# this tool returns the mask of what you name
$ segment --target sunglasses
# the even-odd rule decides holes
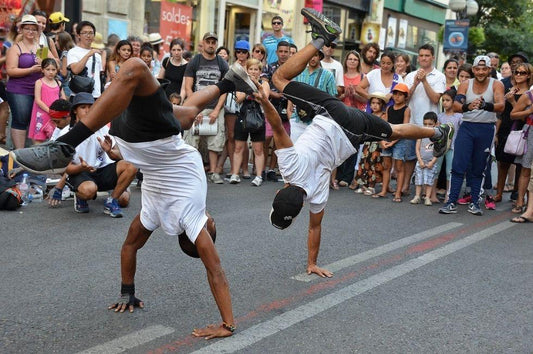
[[[249,52],[245,50],[244,50],[235,50],[235,53],[238,54],[244,54]]]
[[[273,24],[271,25],[280,25],[284,24],[280,21],[276,21],[271,23]]]
[[[254,53],[258,53],[265,54],[265,52],[259,49],[255,49],[254,52]]]
[[[517,76],[523,76],[521,75],[525,76],[529,75],[529,72],[525,71],[516,71],[513,73]]]

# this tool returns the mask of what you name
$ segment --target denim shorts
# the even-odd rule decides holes
[[[407,140],[405,139],[400,139],[398,142],[391,147],[386,149],[382,151],[381,156],[384,157],[388,157],[392,156],[392,158],[396,160],[400,160],[404,161],[405,159],[405,155],[407,147]]]
[[[11,128],[19,130],[27,130],[31,119],[31,117],[34,99],[34,95],[28,95],[12,93],[8,91],[7,94],[8,103],[10,107],[11,111]]]

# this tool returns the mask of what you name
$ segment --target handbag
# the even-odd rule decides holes
[[[530,126],[528,124],[526,129],[522,130],[513,130],[517,124],[515,120],[511,129],[512,129],[507,138],[504,148],[504,152],[511,155],[520,156],[524,155],[527,151],[527,141],[529,129]]]
[[[241,109],[241,121],[244,129],[252,133],[259,131],[265,127],[265,121],[259,105],[254,101],[250,100],[246,100]]]
[[[68,85],[72,92],[77,93],[85,92],[88,93],[92,93],[94,88],[95,82],[94,78],[88,76],[87,66],[80,74],[75,74],[71,72],[71,76],[70,81]],[[92,74],[94,77],[95,63],[95,56],[93,53],[92,60]]]

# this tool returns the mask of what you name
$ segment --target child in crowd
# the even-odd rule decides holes
[[[359,188],[355,190],[355,193],[362,193],[366,195],[375,195],[375,184],[382,182],[382,172],[383,168],[382,163],[381,150],[379,142],[364,142],[360,162],[355,178]],[[384,109],[386,105],[387,99],[385,94],[380,92],[375,92],[370,95],[370,99],[369,103],[372,114],[384,119],[385,115]]]
[[[380,193],[374,197],[386,196],[390,185],[390,181],[391,169],[394,162],[394,169],[396,172],[397,187],[392,202],[402,202],[402,195],[401,188],[404,182],[404,168],[403,163],[406,150],[406,140],[401,139],[390,141],[382,141],[381,146],[383,150],[381,155],[383,158],[383,187]],[[403,83],[399,83],[394,88],[392,92],[392,96],[394,104],[388,107],[386,113],[386,120],[391,124],[406,124],[410,122],[411,111],[407,105],[407,101],[409,93],[409,89],[407,85]]]
[[[462,119],[462,114],[453,111],[453,104],[456,94],[456,90],[451,89],[444,92],[441,98],[442,107],[445,111],[438,115],[438,122],[442,124],[450,123],[454,125],[455,132],[457,132]],[[450,181],[453,156],[454,150],[454,146],[456,135],[454,135],[450,148],[445,154],[444,156],[438,159],[437,168],[439,172],[444,158],[446,162],[445,166],[446,170],[447,191],[449,190]],[[448,199],[448,191],[444,202],[447,203]]]
[[[173,105],[180,105],[182,100],[181,101],[181,97],[178,93],[175,92],[171,94],[170,93],[169,100]]]
[[[108,63],[107,66],[108,73],[108,77],[110,81],[114,79],[122,64],[128,59],[132,56],[133,48],[130,42],[126,40],[122,40],[117,43]]]
[[[430,196],[432,191],[434,180],[437,174],[437,158],[433,156],[433,144],[428,137],[423,139],[417,139],[416,148],[417,161],[415,169],[415,177],[416,193],[414,198],[409,202],[412,204],[419,204],[422,200],[421,196],[422,192],[422,187],[425,186],[425,192],[424,203],[427,207],[432,205]],[[435,127],[438,121],[437,114],[433,112],[427,112],[423,118],[424,127]]]
[[[152,64],[154,59],[153,56],[154,52],[151,46],[147,45],[143,45],[141,48],[140,53],[140,57],[150,70],[150,71],[154,77],[157,77],[157,74],[155,73],[155,69]]]
[[[39,144],[49,139],[54,130],[55,126],[50,120],[49,111],[49,107],[53,102],[59,98],[66,98],[60,84],[56,77],[59,69],[56,61],[51,58],[45,58],[41,64],[41,70],[44,76],[35,82],[35,95],[31,119],[28,131],[28,137],[33,140],[33,144]]]

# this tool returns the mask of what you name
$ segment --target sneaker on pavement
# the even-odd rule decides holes
[[[252,186],[256,186],[257,187],[262,185],[263,181],[262,177],[260,176],[256,176],[251,183]]]
[[[239,176],[239,175],[232,174],[229,180],[230,185],[231,184],[237,184],[241,182],[241,180]]]
[[[356,189],[355,192],[357,194],[363,194],[364,190],[363,192],[363,189],[360,187]]]
[[[457,202],[460,205],[467,205],[471,203],[472,201],[472,199],[471,194],[467,193],[465,193],[462,198],[458,199]]]
[[[448,123],[439,125],[437,128],[442,134],[441,138],[433,142],[433,156],[438,157],[442,156],[449,150],[454,132],[454,127],[452,123]]]
[[[485,208],[488,210],[494,210],[496,209],[496,205],[493,197],[489,195],[487,195],[485,199]]]
[[[456,214],[457,212],[457,208],[455,204],[456,203],[449,203],[439,209],[439,213],[442,214]]]
[[[89,213],[89,206],[87,201],[79,198],[75,192],[74,197],[74,210],[78,213]]]
[[[416,196],[409,202],[412,204],[419,204],[421,203],[421,199],[420,196]]]
[[[483,215],[483,211],[481,209],[478,204],[472,203],[471,202],[468,208],[468,212],[474,215],[480,216]]]
[[[45,143],[11,151],[10,155],[23,169],[33,173],[42,174],[62,174],[68,165],[70,163],[75,152],[75,148],[67,144],[56,141],[50,141]]]
[[[104,213],[109,215],[114,218],[120,218],[123,216],[122,211],[119,205],[118,204],[118,200],[111,197],[108,197],[105,202],[104,205]]]
[[[340,26],[335,23],[316,10],[311,8],[302,8],[301,13],[307,20],[311,26],[311,34],[313,39],[319,38],[323,38],[326,45],[327,45],[334,41],[342,32]]]
[[[266,175],[266,179],[269,181],[276,182],[278,182],[278,178],[275,171],[273,170],[269,170]]]
[[[218,184],[222,184],[224,183],[222,178],[221,178],[220,174],[216,173],[213,173],[209,175],[209,180],[213,183]]]
[[[433,204],[430,198],[431,197],[425,197],[424,200],[424,204],[427,206],[432,206]]]
[[[258,92],[256,85],[251,80],[246,71],[239,63],[234,63],[229,69],[224,78],[232,82],[235,86],[235,91],[243,92],[247,94],[251,94],[254,92]]]

